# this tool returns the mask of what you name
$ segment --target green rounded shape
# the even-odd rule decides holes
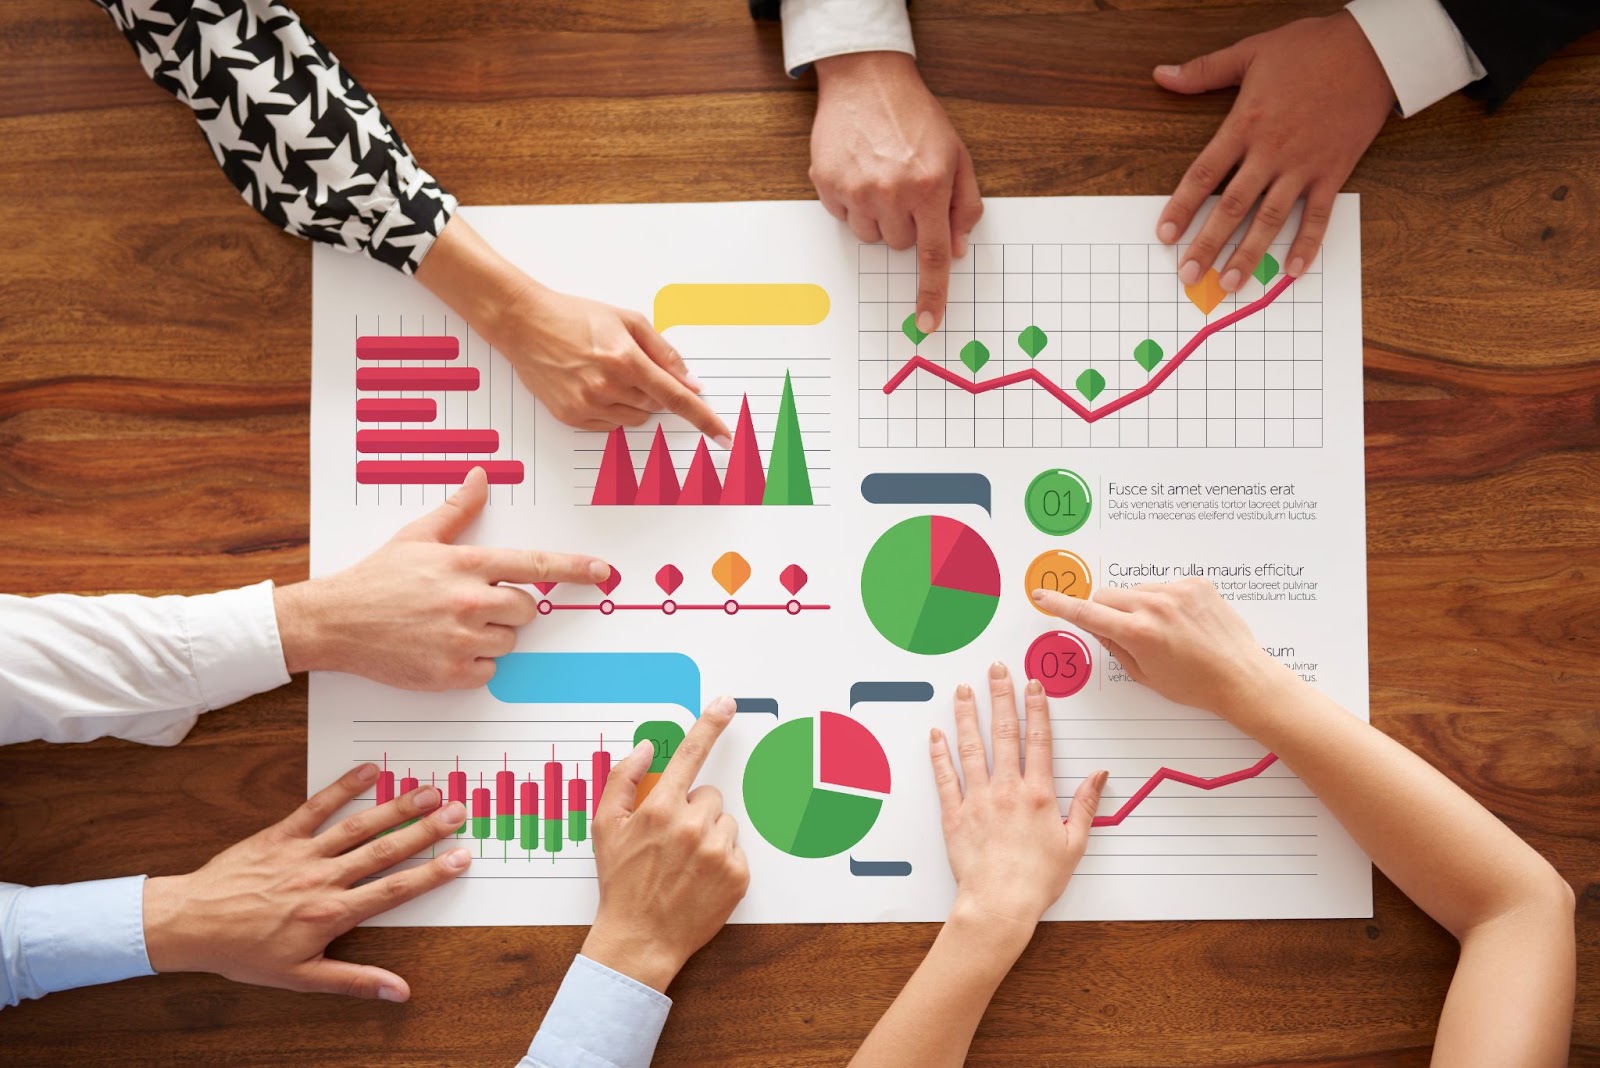
[[[862,567],[861,599],[869,618],[880,634],[895,646],[920,655],[940,655],[965,647],[983,633],[997,612],[1000,593],[999,568],[991,549],[973,529],[945,516],[919,516],[904,521],[887,530],[871,548]]]
[[[675,722],[666,720],[644,721],[635,729],[632,742],[636,746],[647,739],[651,742],[654,750],[649,772],[656,773],[663,772],[671,758],[685,737],[685,730]]]
[[[794,857],[811,858],[831,857],[852,848],[871,830],[881,810],[882,800],[818,788],[814,760],[815,719],[807,718],[783,723],[773,729],[756,745],[746,765],[742,788],[744,803],[751,825],[773,847]]]
[[[1046,534],[1061,536],[1075,532],[1087,522],[1092,510],[1092,496],[1085,480],[1074,472],[1064,469],[1053,469],[1040,473],[1030,484],[1025,495],[1025,509],[1029,519],[1036,528]]]

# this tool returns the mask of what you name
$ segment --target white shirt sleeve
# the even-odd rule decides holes
[[[144,935],[142,910],[144,875],[63,885],[28,887],[0,882],[0,1007],[61,990],[154,974],[149,962]]]
[[[108,736],[154,745],[176,745],[202,713],[289,682],[278,630],[271,581],[238,589],[191,597],[45,595],[36,597],[0,595],[0,745],[24,741],[81,742]]]
[[[1346,8],[1359,24],[1376,53],[1393,88],[1401,114],[1407,118],[1486,75],[1486,71],[1439,0],[1350,0]]]
[[[905,0],[782,0],[781,13],[785,68],[792,78],[800,76],[817,60],[833,56],[874,51],[895,51],[916,56]]]

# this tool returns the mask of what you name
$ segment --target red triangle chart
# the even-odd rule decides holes
[[[885,794],[889,794],[891,780],[888,760],[882,746],[866,727],[849,717],[824,710],[820,715],[820,763],[819,780],[821,784]]]
[[[787,500],[767,501],[767,476],[746,396],[742,404],[725,474],[720,481],[705,440],[701,438],[681,486],[661,425],[657,426],[642,474],[636,471],[623,427],[617,427],[609,433],[590,503],[596,505],[760,505],[767,503],[792,503]],[[805,500],[793,503],[811,504],[807,482]]]
[[[678,477],[669,452],[663,429],[658,423],[643,474],[633,503],[641,505],[672,505],[678,503],[680,496]]]
[[[766,479],[746,395],[742,402],[733,443],[723,483],[720,503],[724,505],[761,505],[764,493]]]
[[[638,483],[623,428],[618,426],[608,436],[597,481],[593,493],[591,503],[598,505],[632,505],[637,497]]]
[[[699,442],[679,494],[678,503],[684,505],[717,505],[721,503],[722,486],[710,455],[706,440],[702,437]]]
[[[999,597],[1001,592],[1001,582],[997,563],[992,551],[976,532],[958,521],[940,516],[932,516],[930,530],[931,552],[931,584],[936,587]]]

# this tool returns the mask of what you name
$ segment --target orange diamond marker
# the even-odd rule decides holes
[[[731,551],[723,554],[713,565],[711,570],[712,576],[731,598],[751,576],[750,564],[739,554]]]
[[[1225,298],[1227,294],[1220,285],[1220,276],[1215,269],[1211,267],[1197,283],[1183,287],[1188,298],[1204,314],[1209,315]]]

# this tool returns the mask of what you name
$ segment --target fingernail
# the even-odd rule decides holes
[[[956,689],[956,696],[963,699],[970,698],[973,692],[969,684],[963,683],[959,683]]]
[[[708,711],[719,715],[732,716],[736,711],[736,702],[730,696],[718,696],[710,704]]]
[[[1043,687],[1041,682],[1036,679],[1030,679],[1026,687],[1027,694],[1031,696],[1037,696],[1043,694]]]
[[[1290,263],[1287,269],[1287,273],[1292,277],[1299,277],[1304,271],[1306,266],[1305,261],[1302,257],[1295,257]]]
[[[1232,292],[1238,288],[1242,280],[1242,273],[1237,269],[1230,269],[1221,277],[1220,282],[1221,286],[1225,291]]]
[[[1171,221],[1167,221],[1160,224],[1157,231],[1158,239],[1165,244],[1171,244],[1176,240],[1179,235],[1177,224]]]
[[[733,443],[731,437],[726,434],[718,434],[711,440],[723,450],[731,450]]]
[[[609,565],[600,561],[595,561],[590,564],[589,573],[592,581],[598,582],[602,582],[609,578],[611,574],[611,569]]]
[[[1094,778],[1094,785],[1097,790],[1103,789],[1109,777],[1109,770],[1102,770],[1097,772]]]
[[[396,1003],[402,1003],[406,1001],[407,997],[405,992],[399,988],[389,985],[384,985],[379,988],[377,995],[379,999]]]
[[[370,784],[376,781],[379,773],[379,769],[376,764],[366,763],[356,769],[358,781],[364,784]]]
[[[415,804],[419,809],[430,810],[440,804],[441,794],[435,787],[424,787],[415,796]]]
[[[691,373],[685,376],[684,381],[687,386],[698,393],[703,391],[704,383],[696,376]]]
[[[459,826],[466,818],[466,807],[459,802],[452,801],[439,810],[438,820],[445,826]]]
[[[1200,265],[1197,260],[1188,260],[1183,263],[1179,271],[1179,277],[1181,282],[1186,285],[1191,285],[1198,281],[1202,273]]]
[[[1156,74],[1166,77],[1175,77],[1179,75],[1181,71],[1181,67],[1176,65],[1165,64],[1163,65],[1158,65],[1155,69]]]
[[[997,660],[992,662],[989,668],[989,674],[991,678],[996,679],[1006,678],[1007,672],[1007,668],[1003,662]]]
[[[924,334],[931,333],[934,328],[934,317],[932,311],[924,310],[918,313],[916,321],[917,328]]]
[[[648,753],[653,761],[654,755],[654,745],[649,739],[645,739],[636,744],[625,759],[633,759],[643,753]]]
[[[941,739],[940,731],[936,728],[931,728],[930,731],[929,740],[931,745],[937,745]]]
[[[471,860],[470,853],[465,849],[454,849],[444,855],[443,859],[446,866],[455,870],[463,870],[469,865]]]
[[[1046,591],[1043,589],[1036,589],[1032,594],[1032,600],[1037,603],[1044,603],[1046,599]]]

